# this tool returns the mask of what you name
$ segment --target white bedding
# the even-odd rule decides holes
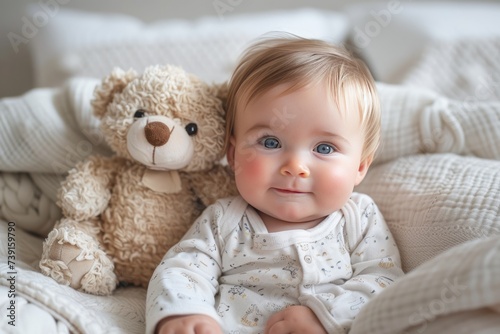
[[[497,255],[500,249],[500,79],[500,36],[491,32],[470,38],[437,39],[430,36],[420,54],[398,76],[397,84],[379,84],[383,114],[383,146],[364,182],[356,189],[372,196],[378,204],[398,242],[407,275],[365,307],[354,323],[352,333],[497,333],[500,329],[500,263]],[[144,333],[144,288],[120,287],[112,297],[99,297],[81,293],[60,285],[39,273],[38,264],[43,238],[61,214],[55,203],[55,194],[59,183],[68,169],[89,154],[110,152],[99,136],[97,121],[91,116],[90,98],[97,79],[78,76],[68,71],[69,81],[54,81],[54,87],[31,91],[21,97],[0,99],[0,244],[7,244],[8,221],[15,223],[15,253],[16,327],[11,327],[1,311],[0,333]],[[9,296],[8,249],[0,248],[0,308],[5,311],[12,300]],[[377,52],[376,44],[388,41],[383,35],[373,39],[373,46],[358,51],[381,69],[386,65]],[[386,35],[400,26],[396,17],[393,26],[387,25]],[[355,21],[359,28],[374,18],[368,15],[365,21]],[[497,11],[500,15],[500,6],[487,7],[483,12]],[[89,56],[96,57],[102,49],[98,48]],[[346,29],[344,17],[337,26]]]
[[[16,318],[8,321],[15,320],[15,327],[4,321],[0,325],[0,333],[64,333],[68,332],[79,333],[143,333],[145,320],[145,289],[131,287],[119,289],[111,297],[100,297],[78,292],[69,287],[60,285],[52,279],[42,275],[38,267],[38,263],[42,248],[42,239],[33,236],[16,227],[15,236],[15,246],[16,250],[13,271],[4,260],[0,264],[0,283],[2,287],[0,298],[0,303],[2,310],[6,309],[12,299],[4,292],[5,288],[12,289],[19,295],[15,298]],[[7,224],[3,222],[0,226],[0,235],[6,239]],[[45,320],[46,312],[53,316],[46,320],[52,320],[48,325]],[[7,257],[6,250],[2,248],[1,253],[3,259]],[[46,332],[40,324],[47,326]],[[13,281],[7,280],[14,277]]]

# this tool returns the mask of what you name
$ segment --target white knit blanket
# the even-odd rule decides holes
[[[443,91],[418,89],[408,85],[434,77],[422,73],[436,70],[443,61],[458,62],[457,57],[441,49],[441,62],[434,64],[424,57],[414,74],[415,81],[408,79],[405,86],[379,85],[383,114],[383,146],[365,181],[356,189],[372,196],[379,205],[400,246],[404,268],[409,274],[368,304],[355,321],[352,333],[444,333],[443,328],[453,328],[452,333],[471,333],[490,328],[499,328],[500,282],[498,255],[500,244],[500,88],[492,82],[484,88],[490,95],[477,95],[477,86],[463,89],[462,94],[451,99],[443,94],[458,82],[443,86]],[[62,87],[34,90],[20,97],[0,99],[0,235],[3,245],[7,239],[7,221],[15,223],[15,287],[18,311],[38,315],[47,327],[46,332],[113,333],[142,333],[144,329],[144,290],[135,288],[120,288],[112,297],[98,297],[77,292],[57,284],[51,279],[40,274],[37,264],[43,239],[25,232],[44,237],[61,214],[55,203],[56,190],[66,171],[89,154],[110,152],[97,131],[97,123],[90,113],[90,100],[96,79],[75,78]],[[11,286],[6,249],[2,247],[0,265],[0,308],[5,311],[10,302],[8,290]],[[481,74],[496,70],[498,65],[485,62],[478,64]],[[18,332],[2,318],[0,332]],[[443,76],[450,79],[455,68],[451,67]]]
[[[44,236],[50,231],[54,223],[60,216],[60,210],[55,205],[57,189],[66,172],[78,162],[90,154],[108,154],[109,150],[99,133],[97,119],[93,117],[90,104],[94,88],[99,81],[95,79],[78,78],[68,81],[64,86],[57,88],[34,89],[19,97],[0,99],[0,185],[0,218],[14,221],[25,230]]]
[[[131,287],[118,289],[112,296],[104,297],[91,295],[79,292],[69,287],[60,285],[54,280],[41,274],[38,268],[39,257],[42,251],[42,239],[30,235],[21,229],[16,227],[15,238],[16,257],[12,269],[3,259],[7,259],[7,250],[3,246],[0,252],[2,259],[0,266],[0,304],[3,319],[0,323],[0,333],[7,333],[97,333],[144,333],[145,323],[145,289]],[[15,300],[15,327],[10,325],[4,320],[13,321],[4,315],[4,311],[9,307],[11,300]],[[7,233],[7,224],[2,222],[0,226],[0,234],[4,240]],[[15,298],[9,298],[8,289],[18,294]]]

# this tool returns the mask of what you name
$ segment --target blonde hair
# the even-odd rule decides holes
[[[292,35],[264,38],[251,45],[243,54],[230,80],[226,104],[226,129],[225,146],[227,150],[233,130],[237,108],[246,107],[251,100],[263,94],[270,89],[284,83],[291,85],[287,92],[292,92],[309,84],[319,82],[325,82],[340,110],[345,113],[355,110],[359,112],[361,123],[365,138],[362,157],[362,161],[373,158],[380,142],[380,113],[379,100],[374,81],[369,71],[363,62],[355,58],[345,48],[333,45],[321,40],[307,39]]]

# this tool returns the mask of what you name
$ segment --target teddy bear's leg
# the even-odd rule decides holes
[[[71,286],[75,289],[89,293],[99,295],[109,295],[116,288],[117,280],[114,270],[113,262],[99,246],[99,223],[96,219],[88,221],[78,222],[67,218],[63,218],[48,236],[43,246],[43,251],[40,266],[42,273],[55,279],[58,283]]]

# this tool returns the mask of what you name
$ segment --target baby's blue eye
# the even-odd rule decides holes
[[[322,143],[324,144],[320,144],[315,147],[314,151],[319,152],[317,153],[325,155],[332,154],[335,150],[335,149],[332,145],[326,144]]]
[[[260,140],[261,146],[262,144],[265,148],[272,149],[280,148],[281,146],[279,140],[273,137],[265,137]]]

